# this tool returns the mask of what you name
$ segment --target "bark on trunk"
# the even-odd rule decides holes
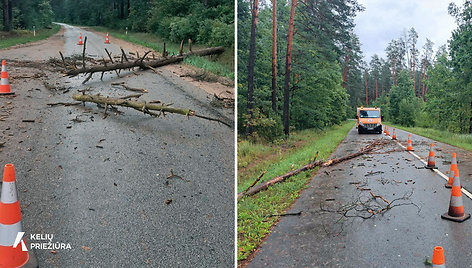
[[[378,79],[376,76],[376,81],[375,96],[375,101],[378,97]]]
[[[112,105],[132,108],[143,113],[158,117],[162,115],[163,117],[167,113],[180,114],[188,117],[193,116],[207,120],[211,121],[215,121],[223,124],[231,128],[234,127],[229,123],[225,122],[222,120],[217,118],[213,118],[197,114],[195,111],[188,109],[181,108],[171,107],[167,105],[161,105],[149,102],[143,102],[133,101],[121,98],[111,98],[103,96],[97,95],[77,94],[73,94],[73,99],[77,101],[98,103],[99,104],[104,104],[106,108],[108,105]],[[133,96],[126,96],[129,97],[135,97]],[[157,111],[158,113],[152,112]]]
[[[153,110],[162,112],[167,113],[172,113],[179,114],[187,116],[192,116],[196,113],[189,109],[185,109],[177,108],[161,105],[154,104],[150,103],[133,101],[124,99],[120,99],[110,98],[98,95],[77,94],[73,94],[73,99],[77,101],[88,102],[92,102],[102,104],[121,106],[132,108],[143,112],[147,110]]]
[[[250,40],[250,47],[248,67],[248,86],[247,107],[247,111],[249,115],[251,122],[253,118],[254,98],[253,100],[254,86],[254,77],[255,55],[256,32],[257,24],[258,0],[253,0],[251,12],[252,12],[252,20]],[[251,135],[253,131],[251,124],[248,124],[248,130],[247,128],[248,135]]]
[[[366,103],[366,107],[370,106],[369,105],[368,90],[368,83],[367,72],[364,73],[365,85],[365,93]]]
[[[286,61],[284,89],[284,101],[283,114],[284,132],[286,137],[290,136],[289,135],[290,121],[290,115],[289,111],[290,107],[290,85],[291,63],[292,50],[293,40],[293,36],[294,20],[295,12],[297,4],[297,0],[292,0],[291,5],[291,9],[289,23],[287,48]]]
[[[273,12],[272,23],[273,21],[272,28],[272,107],[274,114],[277,112],[276,102],[277,82],[277,0],[273,0]]]
[[[347,84],[347,80],[348,64],[350,59],[349,55],[350,54],[346,54],[345,59],[343,73],[343,78],[342,87],[345,88],[346,88]],[[349,52],[349,48],[347,51],[347,53]]]

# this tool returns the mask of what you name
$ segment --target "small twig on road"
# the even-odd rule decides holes
[[[302,212],[301,210],[300,212],[292,213],[275,214],[272,214],[265,217],[276,217],[291,216],[301,216]]]
[[[58,102],[54,103],[47,103],[47,105],[52,106],[56,106],[58,105],[69,106],[79,105],[83,102],[73,102],[75,103],[67,102]]]
[[[136,88],[130,87],[125,84],[125,82],[117,82],[115,83],[111,83],[112,86],[120,86],[126,89],[126,90],[133,91],[137,92],[148,93],[148,90],[140,88]]]

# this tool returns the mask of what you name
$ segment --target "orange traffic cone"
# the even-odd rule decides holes
[[[464,213],[464,209],[463,205],[461,187],[459,175],[459,172],[456,168],[452,187],[450,202],[449,209],[448,213],[441,215],[441,218],[450,220],[458,222],[462,222],[470,218],[471,214]]]
[[[434,249],[433,253],[432,262],[432,266],[434,267],[441,268],[445,268],[445,262],[444,251],[442,247],[440,246],[436,246]]]
[[[82,36],[81,32],[80,34],[79,32],[79,40],[78,45],[83,45]]]
[[[38,267],[36,258],[33,253],[28,251],[25,240],[26,239],[20,240],[24,234],[22,231],[21,214],[20,205],[17,196],[17,191],[15,181],[15,173],[13,164],[7,164],[4,169],[3,180],[0,202],[0,267]]]
[[[109,36],[107,31],[105,42],[105,44],[110,44],[109,40]]]
[[[430,144],[430,149],[428,159],[427,165],[425,167],[429,169],[433,169],[438,168],[435,165],[435,160],[433,148],[433,143]]]
[[[408,143],[406,151],[414,151],[412,144],[411,138],[411,134],[408,134]]]
[[[456,153],[453,153],[452,155],[452,159],[450,168],[449,177],[448,183],[445,184],[445,187],[448,188],[452,188],[454,178],[456,174],[455,175],[455,170],[458,170],[457,162],[456,157]],[[457,172],[457,176],[459,176],[459,172]]]
[[[389,136],[388,126],[386,126],[386,135]]]
[[[392,139],[394,140],[398,139],[396,137],[395,131],[395,128],[393,128],[393,132]]]
[[[8,74],[6,70],[6,62],[4,59],[2,62],[1,74],[0,83],[0,95],[11,95],[15,93],[10,91],[12,90],[11,89],[8,78]]]

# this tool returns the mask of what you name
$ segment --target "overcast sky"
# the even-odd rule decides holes
[[[375,54],[385,58],[385,48],[392,39],[400,37],[405,29],[408,30],[413,26],[418,33],[418,46],[420,53],[427,37],[434,42],[434,49],[443,44],[446,44],[456,26],[454,18],[448,14],[447,8],[450,2],[454,2],[457,6],[462,6],[464,0],[359,0],[358,2],[365,7],[365,11],[359,13],[355,20],[356,25],[355,31],[359,37],[365,61],[370,61],[372,55]]]

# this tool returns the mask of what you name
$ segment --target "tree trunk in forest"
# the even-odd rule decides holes
[[[130,11],[130,0],[128,0],[127,3],[127,17],[129,17]]]
[[[8,0],[4,0],[3,7],[3,30],[7,32],[9,32],[11,29],[11,22],[10,13],[11,5],[10,7],[11,2]]]
[[[426,65],[426,59],[424,59],[423,64],[423,73],[422,78],[423,76],[422,81],[422,97],[425,102],[425,86],[426,80],[425,82],[426,68],[427,70]]]
[[[277,112],[276,102],[277,78],[277,0],[273,0],[273,11],[272,22],[273,22],[272,29],[272,107],[274,114]]]
[[[343,78],[342,87],[345,88],[346,88],[347,84],[347,80],[348,64],[350,59],[349,54],[346,54],[345,58],[343,74]],[[349,49],[347,49],[347,52],[349,52]]]
[[[376,77],[376,81],[375,96],[375,101],[378,97],[378,77]]]
[[[413,80],[413,90],[414,96],[417,96],[416,91],[416,60],[414,49],[414,45],[413,44],[412,59],[412,64]]]
[[[395,64],[396,62],[394,58],[392,61],[392,85],[395,86],[396,82],[396,77]]]
[[[471,134],[472,132],[472,117],[471,115],[469,122],[469,134]],[[472,100],[470,104],[471,108],[472,110]]]
[[[124,0],[121,0],[120,3],[120,19],[123,19],[124,17]]]
[[[366,107],[370,106],[369,105],[368,94],[368,83],[367,76],[367,72],[366,70],[364,74],[365,84],[365,93],[366,103]]]
[[[295,11],[297,4],[297,0],[292,0],[291,5],[288,34],[287,41],[287,46],[285,74],[284,91],[284,101],[283,114],[284,132],[286,137],[290,136],[289,135],[290,120],[289,107],[289,99],[290,83],[291,63],[293,36],[294,21]]]
[[[247,111],[249,115],[250,121],[252,121],[253,117],[253,112],[254,102],[253,98],[254,88],[254,77],[255,55],[256,32],[257,20],[258,4],[258,0],[253,0],[251,12],[252,12],[252,22],[250,40],[250,50],[249,54],[248,73],[248,86],[247,107]],[[251,124],[252,122],[249,123],[247,128],[248,135],[251,135],[253,131]]]

